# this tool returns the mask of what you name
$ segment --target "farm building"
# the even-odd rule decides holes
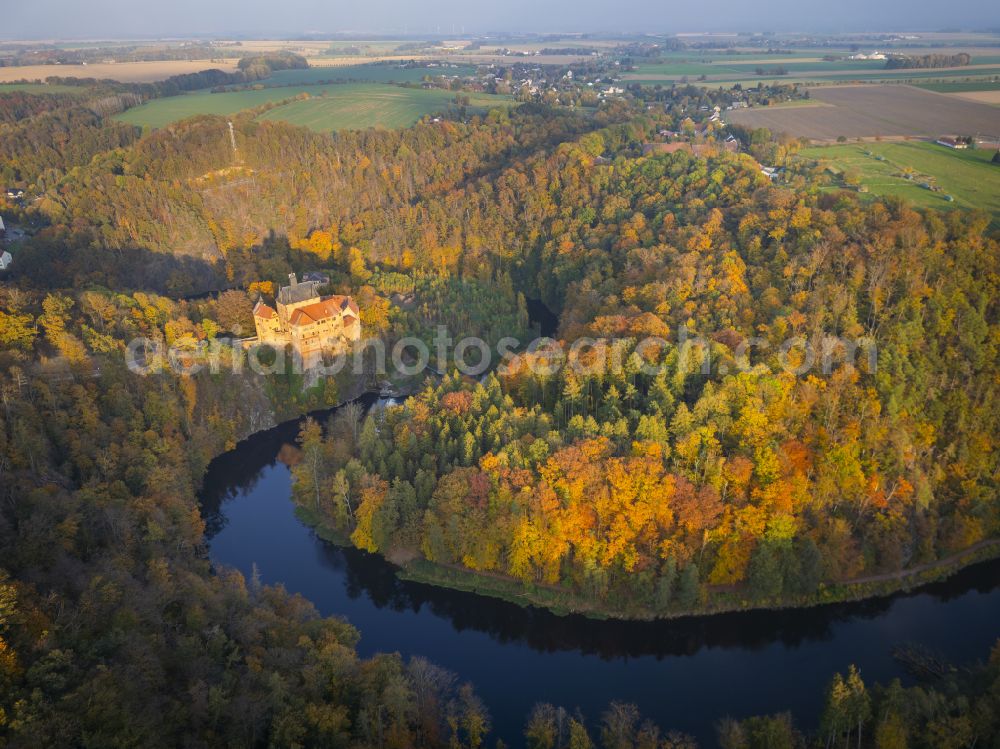
[[[936,140],[937,144],[950,148],[958,150],[966,149],[969,144],[952,137],[944,136]]]
[[[883,60],[887,59],[887,55],[876,50],[869,54],[859,53],[852,55],[847,59],[851,60]]]

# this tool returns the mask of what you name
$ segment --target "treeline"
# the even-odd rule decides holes
[[[959,53],[954,55],[938,54],[931,54],[919,56],[889,55],[885,65],[885,69],[922,68],[943,68],[968,66],[971,62],[971,56],[967,53]]]
[[[245,54],[239,46],[193,45],[189,44],[168,46],[145,45],[139,46],[85,47],[70,49],[59,47],[47,47],[43,44],[37,44],[26,50],[0,56],[0,67],[68,64],[99,63],[109,59],[119,63],[172,60],[200,60],[239,57]]]
[[[545,55],[559,55],[582,56],[589,56],[598,54],[601,51],[595,47],[547,47],[540,50],[538,54]]]
[[[309,65],[307,60],[300,55],[289,52],[271,52],[243,56],[239,61],[237,66],[239,70],[246,72],[254,69],[266,68],[270,71],[276,71],[294,69],[308,69]]]

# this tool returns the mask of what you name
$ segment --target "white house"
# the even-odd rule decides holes
[[[5,270],[11,265],[12,259],[11,254],[7,251],[3,251],[0,255],[0,271]]]
[[[883,60],[887,59],[887,55],[876,50],[869,54],[859,53],[852,55],[847,59],[851,60]]]

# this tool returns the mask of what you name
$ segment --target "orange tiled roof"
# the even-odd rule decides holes
[[[271,319],[277,316],[276,311],[262,301],[258,301],[253,310],[253,316],[260,317],[266,319]]]
[[[294,310],[289,321],[291,325],[302,326],[314,324],[321,320],[330,318],[342,313],[352,312],[355,317],[358,313],[357,306],[350,297],[342,296],[332,296]]]

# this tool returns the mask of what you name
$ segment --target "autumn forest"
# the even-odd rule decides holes
[[[209,463],[252,434],[307,414],[288,459],[298,516],[328,539],[385,557],[415,580],[488,594],[565,613],[637,620],[804,606],[883,595],[939,578],[1000,551],[1000,379],[1000,238],[986,213],[917,209],[901,200],[819,189],[814,171],[800,165],[774,183],[760,165],[782,163],[803,144],[782,135],[731,127],[737,150],[708,115],[732,94],[686,85],[645,89],[591,108],[535,102],[484,112],[455,108],[407,129],[317,133],[245,111],[231,117],[204,115],[145,132],[112,117],[137,101],[224,82],[212,77],[151,86],[96,83],[57,93],[0,92],[0,176],[29,197],[0,199],[7,227],[25,227],[0,295],[0,746],[229,746],[418,748],[501,746],[477,689],[424,658],[358,654],[359,631],[343,619],[321,617],[306,599],[209,563],[197,492]],[[365,337],[393,344],[408,336],[429,342],[440,324],[494,346],[507,335],[526,342],[538,335],[527,300],[557,316],[557,341],[590,340],[585,374],[566,366],[545,369],[523,346],[478,378],[461,374],[453,361],[436,359],[428,372],[391,381],[397,402],[368,412],[356,400],[385,385],[367,372],[319,379],[284,371],[259,376],[242,366],[240,339],[254,334],[253,304],[273,298],[290,273],[325,273],[327,292],[356,299]],[[788,746],[989,747],[1000,741],[1000,649],[929,683],[868,685],[855,669],[831,675],[820,726],[801,726],[787,713],[719,722],[718,743],[727,749]],[[600,716],[540,702],[517,740],[534,749],[665,749],[695,746],[693,739],[643,720],[636,707],[616,701]],[[136,373],[126,365],[127,346],[140,337],[197,357],[209,343],[225,352],[222,371]],[[707,148],[660,153],[644,148],[659,132],[698,130]],[[249,82],[299,62],[282,58],[241,65],[226,81]]]

